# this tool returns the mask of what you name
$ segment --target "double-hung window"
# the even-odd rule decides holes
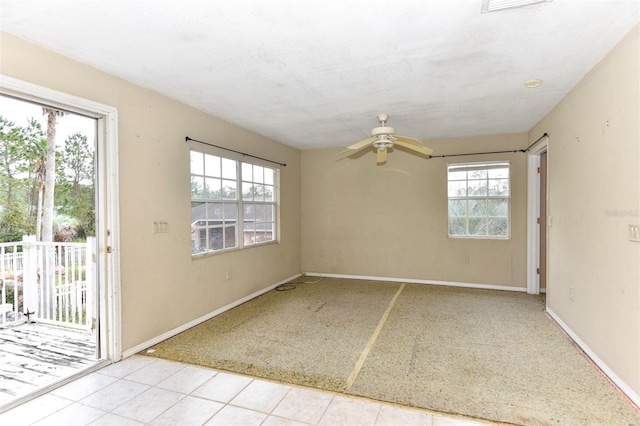
[[[486,163],[460,163],[447,165],[448,177],[448,233],[450,237],[490,238],[509,239],[510,200],[510,162],[488,162]]]
[[[277,240],[277,170],[271,168],[192,150],[190,156],[191,210],[191,255],[196,255],[244,247]]]

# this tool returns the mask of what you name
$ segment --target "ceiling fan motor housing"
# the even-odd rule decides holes
[[[395,134],[395,129],[392,127],[384,126],[380,126],[382,127],[377,127],[372,129],[371,134],[372,137],[377,136],[388,135],[386,136]]]

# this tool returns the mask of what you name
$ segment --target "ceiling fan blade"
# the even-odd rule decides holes
[[[423,147],[424,146],[422,142],[420,140],[413,138],[402,136],[395,135],[393,136],[397,141],[401,141],[412,145],[419,146]]]
[[[433,153],[433,150],[424,146],[421,144],[418,146],[408,143],[403,140],[397,139],[396,144],[403,147],[420,153],[424,155],[429,156]]]
[[[364,140],[358,142],[349,146],[344,150],[335,155],[341,157],[346,157],[351,155],[360,150],[372,144],[378,138],[374,137],[371,137]]]
[[[377,162],[378,164],[385,163],[387,158],[387,149],[382,150],[378,148],[377,151]]]
[[[372,143],[378,139],[377,137],[371,137],[366,139],[365,139],[349,146],[346,148],[349,150],[358,150]]]

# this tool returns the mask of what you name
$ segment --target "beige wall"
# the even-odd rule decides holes
[[[302,270],[308,272],[475,283],[526,288],[526,154],[520,153],[425,159],[400,151],[390,153],[386,165],[377,165],[374,153],[367,152],[357,158],[335,159],[341,148],[302,152]],[[490,160],[511,160],[512,195],[511,210],[511,237],[508,241],[447,238],[447,162],[489,161]],[[506,135],[429,141],[425,144],[435,150],[433,155],[522,149],[527,147],[527,134]]]
[[[29,82],[115,107],[119,115],[119,137],[122,313],[123,350],[127,350],[252,293],[300,272],[300,152],[206,114],[175,101],[26,42],[2,32],[0,49],[1,73]],[[286,163],[286,167],[281,168],[281,243],[192,260],[190,254],[190,217],[189,146],[184,142],[187,136]],[[169,232],[165,234],[152,234],[152,223],[155,219],[169,222]],[[228,282],[223,278],[228,270],[233,274]]]
[[[594,68],[528,135],[532,141],[546,131],[550,136],[548,148],[549,172],[549,214],[553,219],[549,230],[548,302],[551,309],[639,396],[640,388],[640,243],[628,241],[628,224],[640,224],[640,106],[639,31],[638,26]],[[571,288],[575,291],[574,301],[570,298]]]

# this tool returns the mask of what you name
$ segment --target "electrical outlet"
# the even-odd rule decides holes
[[[470,263],[470,259],[468,255],[466,256],[464,256],[463,261],[464,264],[468,264]]]
[[[640,225],[629,224],[628,226],[629,230],[629,240],[632,241],[636,242],[640,242]]]
[[[570,300],[574,301],[575,299],[575,289],[572,285],[570,288],[570,295],[569,293]]]
[[[153,233],[167,233],[168,231],[168,222],[164,221],[154,221],[153,224]]]
[[[225,275],[225,279],[227,280],[231,280],[232,276],[230,271],[227,271]]]

